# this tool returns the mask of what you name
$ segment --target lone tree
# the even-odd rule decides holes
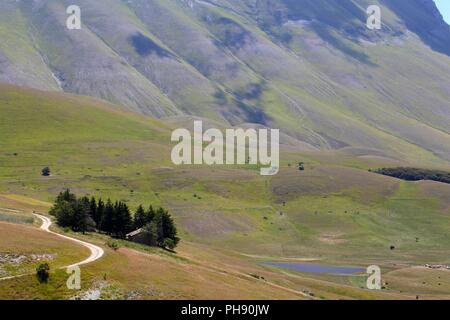
[[[50,176],[50,168],[48,167],[44,167],[42,170],[42,176]]]
[[[40,264],[36,269],[36,275],[40,283],[45,283],[48,281],[49,277],[49,272],[50,268],[48,264],[46,263],[42,263],[44,264]]]
[[[298,168],[300,171],[304,171],[305,169],[304,164],[305,163],[301,162],[298,164]]]

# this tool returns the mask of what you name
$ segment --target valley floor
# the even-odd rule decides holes
[[[414,167],[450,172],[449,163],[413,147],[396,157],[395,145],[383,145],[382,149],[367,147],[344,147],[334,150],[306,150],[298,140],[292,144],[284,138],[280,148],[280,172],[272,177],[260,176],[258,166],[175,166],[171,161],[171,132],[179,124],[134,114],[100,101],[76,96],[43,92],[8,86],[0,86],[0,277],[30,274],[25,276],[0,282],[0,299],[68,299],[72,298],[133,299],[424,299],[436,298],[450,299],[450,271],[424,268],[425,264],[450,266],[450,185],[431,181],[409,182],[373,173],[368,170],[386,167]],[[66,289],[67,274],[58,268],[82,261],[90,256],[87,248],[38,229],[41,223],[33,214],[46,215],[57,194],[67,188],[77,195],[122,201],[134,211],[139,204],[166,208],[175,220],[181,241],[176,254],[121,241],[116,251],[106,245],[109,239],[99,234],[78,235],[52,226],[53,231],[94,244],[105,250],[101,259],[82,266],[82,291],[74,292]],[[270,266],[266,262],[308,262],[328,266],[365,268],[375,264],[382,269],[383,290],[367,290],[365,272],[345,276],[303,272]],[[39,284],[34,274],[36,265],[48,260],[52,271],[49,284]],[[47,178],[41,175],[43,167],[49,167],[51,174]],[[305,170],[300,171],[297,166],[301,161]],[[193,119],[185,119],[188,129]]]
[[[23,224],[0,222],[0,250],[2,258],[8,253],[12,258],[8,261],[4,259],[0,264],[0,270],[8,275],[26,275],[11,279],[0,280],[0,299],[7,299],[416,299],[418,295],[420,299],[450,299],[450,270],[433,270],[418,266],[397,265],[386,263],[387,272],[383,273],[384,290],[374,291],[363,289],[366,279],[365,275],[349,276],[317,276],[275,268],[263,267],[260,262],[272,258],[245,254],[212,246],[185,241],[177,250],[177,254],[122,241],[118,250],[113,250],[104,244],[107,240],[104,236],[96,234],[85,235],[69,234],[100,246],[105,250],[105,255],[100,259],[82,267],[82,289],[78,291],[68,290],[65,285],[68,275],[59,267],[80,261],[89,256],[88,251],[82,246],[38,229],[38,225]],[[1,212],[15,210],[16,214],[31,217],[34,209],[39,213],[39,206],[33,206],[33,199],[19,198],[20,200],[9,201],[7,209],[2,207]],[[50,280],[47,284],[40,284],[32,270],[39,261],[30,257],[42,257],[37,259],[49,260],[52,270]],[[322,258],[302,258],[286,259],[286,261],[316,262]],[[54,227],[54,231],[64,234],[64,231]]]

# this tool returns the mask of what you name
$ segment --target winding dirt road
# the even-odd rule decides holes
[[[101,258],[104,254],[104,250],[97,246],[77,239],[62,235],[52,231],[49,229],[52,224],[51,220],[48,217],[37,214],[33,214],[41,220],[42,220],[42,224],[40,229],[44,231],[57,236],[71,241],[81,245],[89,249],[91,254],[88,258],[78,263],[73,264],[68,266],[61,267],[60,269],[64,269],[77,266],[81,266],[95,261]],[[27,274],[24,274],[0,278],[0,281],[13,279],[22,277],[33,274],[31,273]]]
[[[62,268],[66,268],[84,265],[95,261],[101,258],[104,254],[104,250],[98,246],[73,238],[54,232],[49,229],[52,224],[51,220],[48,217],[37,214],[33,214],[37,217],[42,220],[43,223],[40,228],[44,231],[55,235],[62,238],[75,242],[87,248],[91,251],[91,255],[86,259],[78,263],[73,264],[68,266]]]

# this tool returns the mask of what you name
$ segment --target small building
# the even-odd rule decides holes
[[[136,230],[132,232],[131,232],[126,235],[126,240],[134,242],[143,243],[144,234],[143,230],[145,229],[141,228]]]
[[[133,231],[126,235],[126,240],[137,243],[143,244],[149,246],[155,246],[157,245],[156,240],[148,231],[147,233],[145,228],[140,228],[140,229]]]

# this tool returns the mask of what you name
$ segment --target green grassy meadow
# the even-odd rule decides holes
[[[350,148],[334,151],[298,151],[290,144],[282,145],[282,167],[278,176],[262,177],[256,168],[221,166],[174,166],[170,160],[172,124],[129,113],[119,107],[88,98],[55,93],[46,93],[2,85],[0,91],[0,206],[0,220],[27,223],[32,211],[44,213],[57,194],[66,187],[79,195],[89,195],[126,201],[133,210],[139,204],[167,207],[179,226],[182,243],[176,256],[159,251],[148,251],[141,247],[123,247],[116,252],[107,248],[106,257],[86,267],[86,280],[84,290],[98,286],[105,289],[104,298],[259,298],[312,298],[307,292],[314,292],[314,298],[412,298],[422,293],[428,297],[444,297],[450,274],[441,270],[442,284],[419,285],[428,272],[437,272],[418,267],[428,264],[450,264],[449,190],[447,185],[433,182],[406,182],[368,172],[369,168],[405,163],[403,158],[389,158]],[[361,289],[365,277],[321,276],[265,267],[260,264],[266,261],[289,261],[293,259],[329,264],[366,267],[373,264],[381,266],[391,284],[379,293]],[[41,289],[32,276],[18,280],[9,280],[0,298],[16,297],[29,298],[69,298],[72,293],[63,290]],[[103,246],[106,240],[100,236],[89,235],[82,237]],[[34,291],[22,297],[19,286],[32,286]],[[55,274],[53,288],[61,286],[64,276]],[[41,177],[41,169],[47,165],[51,170],[51,177]],[[76,260],[75,255],[60,251],[65,261]],[[299,171],[295,166],[300,161],[305,162],[306,171]],[[229,288],[217,295],[217,286]],[[441,162],[438,167],[448,169],[449,165]],[[258,279],[255,275],[264,275],[264,280]],[[26,243],[26,237],[18,238]]]

